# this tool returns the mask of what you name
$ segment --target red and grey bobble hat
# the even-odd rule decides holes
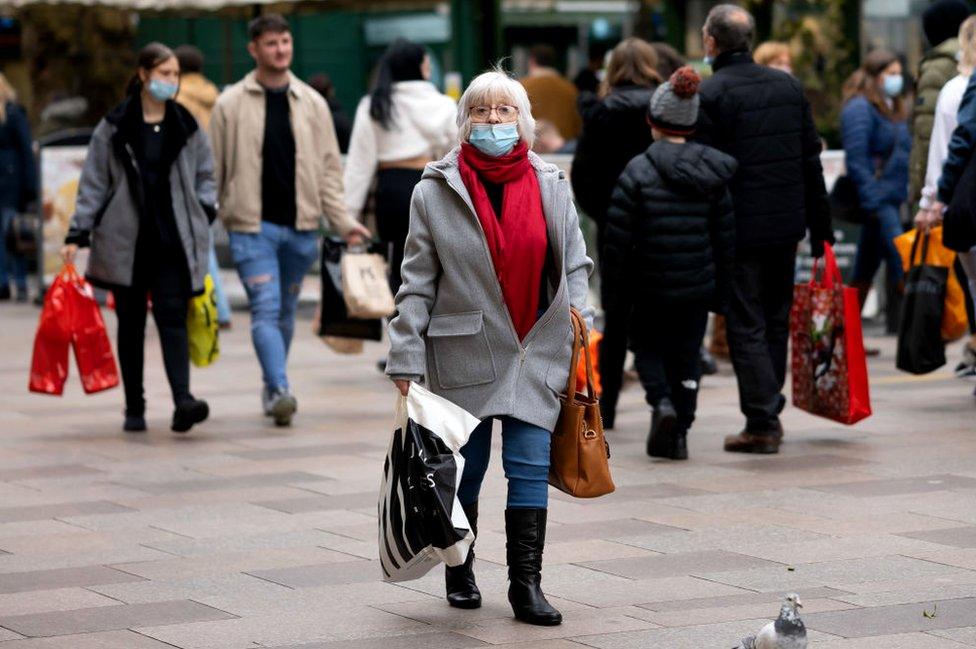
[[[690,66],[684,66],[675,71],[667,82],[658,87],[652,96],[648,108],[648,119],[652,126],[664,134],[678,136],[690,135],[694,132],[699,110],[699,97],[697,92],[701,79],[697,72]]]

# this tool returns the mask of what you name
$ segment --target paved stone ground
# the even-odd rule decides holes
[[[976,646],[976,407],[969,387],[943,373],[915,379],[894,373],[891,339],[879,341],[886,353],[872,362],[875,416],[851,430],[789,410],[785,417],[789,441],[777,457],[731,456],[720,451],[721,436],[738,428],[735,388],[729,370],[705,381],[688,463],[651,462],[642,451],[648,416],[635,385],[624,396],[618,430],[610,433],[617,493],[590,503],[553,494],[544,584],[566,619],[560,628],[537,628],[513,622],[505,597],[503,516],[504,484],[496,461],[486,484],[477,570],[486,605],[475,612],[452,611],[443,600],[441,572],[409,584],[383,584],[375,557],[375,497],[395,399],[391,388],[372,366],[383,350],[376,344],[362,357],[336,357],[301,324],[293,352],[292,373],[301,407],[293,429],[274,429],[258,414],[258,375],[242,314],[224,341],[224,356],[214,367],[194,372],[195,392],[210,401],[214,418],[185,438],[168,432],[168,396],[154,333],[148,346],[149,433],[129,436],[120,431],[121,391],[84,397],[74,377],[63,399],[28,394],[25,388],[36,310],[28,306],[0,306],[0,390],[4,412],[0,444],[0,648],[5,649],[242,649],[253,647],[454,649],[498,644],[537,649],[606,648],[725,649],[775,615],[784,592],[800,592],[812,645],[818,649],[944,649]]]

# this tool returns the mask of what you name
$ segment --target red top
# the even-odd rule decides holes
[[[519,339],[523,340],[537,320],[540,288],[548,244],[546,223],[537,176],[528,159],[528,148],[520,141],[509,154],[497,157],[487,155],[467,143],[462,145],[459,166],[461,177],[470,195],[485,237],[508,310]],[[497,216],[481,179],[503,186],[502,215]]]

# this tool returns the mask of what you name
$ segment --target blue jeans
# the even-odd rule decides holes
[[[901,281],[903,274],[902,259],[892,240],[904,232],[901,222],[898,207],[886,204],[877,210],[877,218],[869,221],[862,226],[855,260],[853,277],[854,281],[871,282],[883,259],[886,265],[889,281],[896,285]]]
[[[209,251],[208,272],[213,279],[215,302],[216,300],[217,318],[219,324],[227,324],[231,322],[231,311],[228,299],[222,285],[219,266],[212,238]]]
[[[234,261],[249,299],[252,341],[262,368],[264,386],[270,390],[285,389],[289,387],[286,371],[287,355],[294,332],[295,318],[302,281],[318,253],[317,234],[312,231],[299,231],[290,227],[263,222],[259,233],[230,232],[230,245]]]
[[[7,234],[17,211],[12,208],[0,208],[0,287],[8,287],[11,273],[12,271],[17,290],[23,294],[27,289],[27,261],[24,257],[14,254],[7,250],[6,243]]]
[[[499,417],[502,424],[502,459],[504,472],[508,482],[507,507],[511,509],[548,508],[548,478],[551,434],[548,430],[508,417]],[[481,421],[460,451],[466,461],[457,497],[463,506],[477,502],[490,457],[493,417]]]

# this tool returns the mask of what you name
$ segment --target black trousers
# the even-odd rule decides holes
[[[789,316],[792,303],[795,272],[796,246],[791,244],[754,251],[737,252],[733,277],[731,305],[727,317],[727,333],[730,353],[738,384],[741,410],[746,417],[748,430],[759,432],[767,431],[778,424],[778,417],[787,402],[782,393],[786,376],[789,329]]]
[[[700,348],[707,327],[708,309],[704,303],[679,303],[644,301],[646,305],[636,309],[631,320],[631,345],[635,355],[635,364],[648,404],[655,408],[664,397],[670,399],[676,410],[680,429],[687,431],[695,419],[698,389],[701,377]]]
[[[375,212],[379,239],[389,246],[390,287],[394,297],[402,284],[400,270],[403,259],[405,242],[409,230],[410,206],[413,190],[421,178],[422,170],[392,168],[378,171],[375,198]]]
[[[143,261],[136,270],[133,287],[114,289],[115,305],[118,322],[118,353],[128,415],[143,416],[145,408],[143,383],[145,334],[147,314],[147,297],[151,297],[153,315],[159,335],[165,369],[175,405],[193,398],[190,389],[189,349],[187,327],[188,302],[191,296],[187,265],[180,255],[167,255],[162,258]]]

